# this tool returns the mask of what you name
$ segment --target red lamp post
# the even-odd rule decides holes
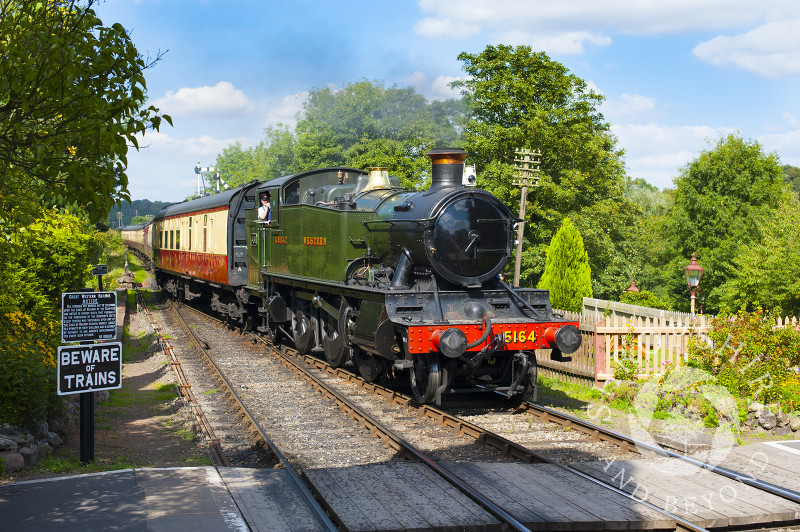
[[[695,255],[693,252],[690,265],[684,268],[688,286],[691,292],[691,313],[695,315],[695,291],[705,270],[697,264]]]

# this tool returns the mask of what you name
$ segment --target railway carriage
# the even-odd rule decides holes
[[[364,378],[371,381],[386,375],[407,375],[416,401],[438,403],[445,394],[478,389],[504,392],[515,402],[535,397],[537,350],[550,349],[554,358],[574,352],[581,345],[578,325],[553,314],[546,290],[511,288],[499,276],[511,254],[515,219],[506,206],[490,193],[463,183],[464,151],[458,149],[432,150],[432,184],[427,191],[404,190],[387,169],[326,168],[282,177],[165,208],[153,219],[149,232],[158,283],[174,297],[189,300],[204,297],[214,309],[246,328],[256,328],[276,341],[285,335],[300,352],[320,351],[334,367],[352,362]],[[256,214],[260,196],[270,195],[271,220],[260,220]]]
[[[152,258],[152,247],[150,237],[150,226],[147,222],[146,224],[141,224],[126,226],[119,229],[121,238],[124,244],[130,249],[146,264],[150,262]]]

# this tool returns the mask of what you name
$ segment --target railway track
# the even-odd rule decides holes
[[[324,361],[312,356],[301,357],[285,346],[276,347],[255,336],[247,337],[225,330],[226,338],[238,337],[240,346],[261,343],[260,353],[265,349],[284,367],[297,375],[325,397],[334,401],[350,420],[357,421],[363,428],[362,435],[373,442],[380,439],[390,456],[377,454],[367,457],[361,444],[347,446],[351,452],[354,447],[356,457],[345,460],[345,464],[372,463],[408,459],[421,461],[456,486],[460,481],[442,464],[454,461],[514,461],[564,464],[612,457],[629,456],[647,449],[628,437],[547,408],[526,404],[513,416],[526,419],[529,434],[533,417],[536,423],[560,427],[557,433],[568,434],[566,450],[556,453],[542,452],[541,448],[554,445],[559,439],[550,436],[539,440],[539,445],[526,444],[485,429],[451,412],[416,404],[408,397],[386,387],[368,383],[347,370],[332,368]],[[519,530],[526,529],[518,519],[480,494],[462,486],[468,496],[510,527]],[[614,486],[600,475],[594,475],[585,467],[583,471],[566,466],[571,473],[589,479],[634,500],[636,495]],[[226,384],[235,396],[237,387],[247,393],[256,393],[254,382],[235,377]],[[314,459],[304,458],[307,449],[295,453],[295,467],[302,468],[319,466]],[[590,453],[575,450],[575,434],[582,434],[581,444],[595,445],[603,451]],[[688,521],[667,513],[678,524],[678,528],[688,530],[703,530]],[[252,429],[258,425],[255,414],[244,422]],[[245,371],[261,376],[273,373],[262,373],[253,367],[244,367]],[[335,437],[342,439],[342,424],[336,423]],[[465,438],[471,442],[467,445],[454,443],[453,438]],[[306,408],[309,403],[320,403],[318,397],[303,399]],[[228,360],[226,368],[248,364]],[[302,390],[295,382],[290,388],[296,396]],[[264,363],[267,357],[256,355],[254,360]],[[390,404],[393,408],[375,407],[376,403]],[[423,451],[405,439],[427,448]],[[771,489],[751,479],[761,489]],[[541,429],[541,434],[552,433],[552,429]],[[311,415],[318,422],[318,411]],[[310,444],[307,437],[302,445]],[[450,433],[444,436],[431,433]],[[781,491],[779,487],[773,487],[775,492]]]

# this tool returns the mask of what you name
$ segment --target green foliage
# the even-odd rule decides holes
[[[535,53],[527,46],[513,47],[502,45],[486,47],[480,54],[459,54],[468,78],[453,85],[461,88],[470,113],[464,129],[465,149],[474,157],[480,185],[497,196],[517,212],[520,199],[518,188],[513,185],[513,169],[514,149],[531,148],[543,151],[539,186],[530,191],[526,213],[526,231],[521,285],[534,286],[544,271],[546,245],[567,215],[574,220],[582,234],[593,273],[593,291],[599,297],[614,297],[630,278],[626,267],[629,255],[624,246],[637,208],[625,195],[626,181],[621,152],[597,108],[604,98],[588,88],[586,83],[543,53]]]
[[[446,102],[428,102],[412,88],[384,87],[382,83],[362,80],[335,91],[328,87],[311,91],[296,128],[293,169],[298,171],[327,166],[388,166],[405,186],[416,187],[420,182],[420,173],[426,170],[430,164],[423,155],[431,148],[460,145],[460,137],[455,125],[463,114],[461,104],[454,100]]]
[[[412,88],[384,87],[382,82],[362,80],[336,91],[328,87],[311,90],[294,131],[284,125],[265,130],[266,138],[256,147],[243,149],[240,144],[229,146],[217,159],[216,165],[222,179],[232,188],[256,179],[261,181],[284,175],[326,166],[342,166],[360,168],[385,165],[404,185],[414,189],[424,184],[431,164],[423,154],[435,147],[458,147],[461,143],[457,125],[465,113],[460,101],[429,102]]]
[[[163,119],[171,123],[170,116],[158,114],[158,108],[146,106],[145,63],[138,53],[125,29],[118,23],[106,28],[92,9],[93,0],[75,3],[1,0],[0,8],[0,136],[4,140],[0,146],[0,208],[10,219],[23,221],[35,214],[36,204],[86,207],[93,221],[105,218],[114,203],[129,198],[126,172],[128,144],[138,147],[137,137],[149,129],[158,129]]]
[[[776,155],[765,155],[757,141],[749,141],[733,134],[721,139],[712,150],[705,151],[695,160],[686,166],[676,180],[675,206],[670,216],[668,227],[674,250],[667,264],[662,264],[662,271],[669,272],[661,282],[670,287],[673,297],[684,305],[687,299],[683,294],[686,288],[683,270],[692,254],[696,253],[699,264],[705,268],[701,288],[707,295],[706,308],[715,311],[721,310],[725,298],[723,284],[740,274],[733,266],[733,260],[743,248],[759,242],[763,236],[758,223],[775,216],[785,192],[783,174]]]
[[[638,375],[638,367],[636,362],[630,355],[623,355],[613,364],[613,374],[615,379],[620,380],[636,380]]]
[[[619,299],[620,302],[623,303],[642,306],[657,309],[671,310],[670,305],[660,299],[652,292],[648,290],[641,290],[639,291],[629,291],[623,292]]]
[[[794,192],[796,196],[800,196],[800,168],[790,165],[783,165],[782,168],[784,175],[784,180],[790,187]]]
[[[800,332],[792,327],[776,328],[776,314],[758,311],[752,313],[740,312],[736,316],[722,315],[710,321],[712,345],[697,341],[690,342],[689,348],[690,364],[704,370],[717,377],[719,384],[726,387],[732,395],[764,402],[781,401],[782,389],[796,381],[793,369],[800,364]]]
[[[549,290],[551,303],[553,308],[581,313],[583,297],[592,297],[591,271],[581,235],[569,218],[564,218],[561,227],[552,240],[547,250],[547,258],[545,270],[538,287]]]
[[[294,161],[294,155],[295,135],[284,123],[276,126],[267,128],[264,132],[265,138],[256,146],[244,150],[239,142],[227,147],[217,158],[216,167],[221,179],[230,188],[238,187],[254,180],[263,181],[292,173]]]
[[[47,419],[59,409],[60,403],[56,394],[56,363],[55,356],[60,340],[60,322],[50,321],[44,323],[34,319],[29,314],[17,311],[0,311],[0,423],[9,423],[20,427],[28,422]]]
[[[96,263],[102,252],[102,240],[87,220],[72,215],[46,209],[35,222],[22,229],[11,239],[0,239],[0,263],[4,265],[0,270],[0,311],[10,312],[17,309],[38,319],[57,319],[60,308],[61,292],[79,290],[92,280],[89,265]]]
[[[37,220],[23,229],[11,239],[0,239],[0,314],[0,422],[20,424],[26,421],[44,419],[58,408],[55,379],[55,353],[60,341],[60,311],[61,293],[80,289],[91,280],[89,265],[94,263],[101,251],[100,240],[87,220],[49,210],[43,212]]]
[[[745,246],[741,246],[733,260],[735,275],[726,281],[717,293],[720,305],[731,309],[752,311],[758,307],[778,309],[786,315],[796,316],[800,311],[800,231],[800,203],[795,195],[786,193],[778,208],[757,221],[757,233],[762,236]]]
[[[134,200],[129,203],[123,202],[109,213],[107,224],[109,228],[116,229],[121,226],[134,225],[138,223],[144,223],[155,215],[163,208],[171,204],[170,202],[152,201],[145,199],[143,200]]]

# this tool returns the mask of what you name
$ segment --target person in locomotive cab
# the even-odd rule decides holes
[[[267,193],[261,196],[261,205],[258,210],[258,217],[260,220],[264,220],[269,224],[271,220],[271,210],[270,195],[268,191]]]

